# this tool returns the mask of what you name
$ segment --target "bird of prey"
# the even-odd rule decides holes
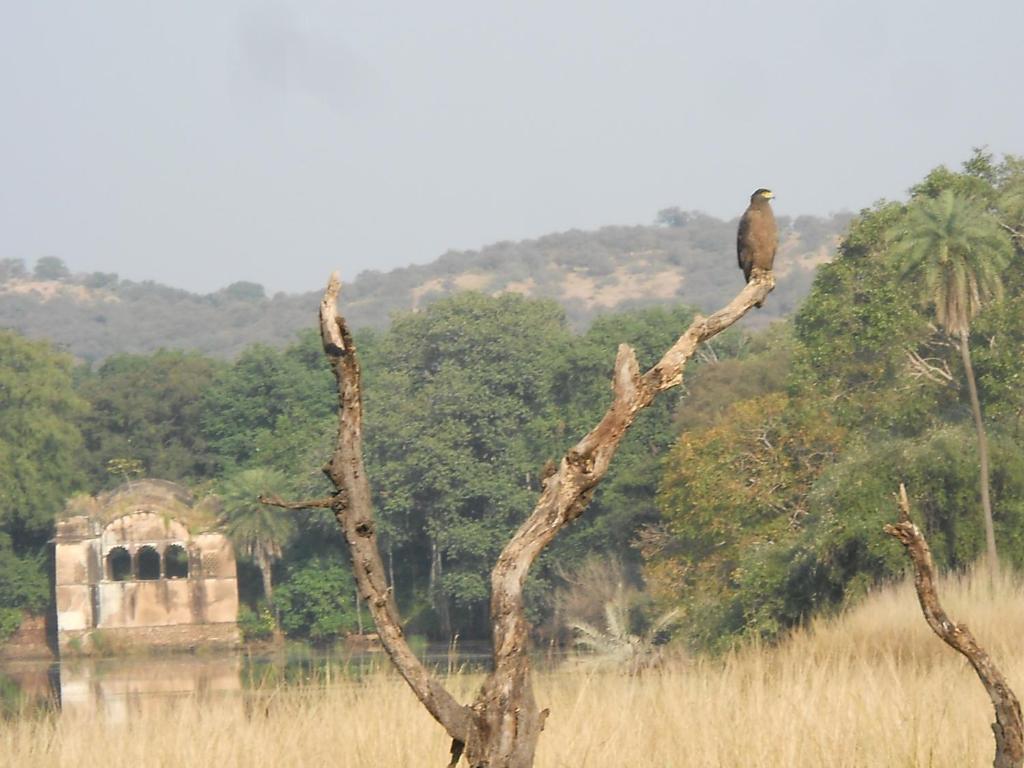
[[[744,274],[745,280],[749,283],[754,268],[771,272],[778,243],[777,225],[769,202],[775,195],[770,189],[759,188],[750,196],[750,203],[740,220],[737,236],[737,247],[738,263]],[[755,305],[761,308],[761,301]]]

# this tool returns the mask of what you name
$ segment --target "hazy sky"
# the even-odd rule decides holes
[[[244,2],[221,0],[54,2],[3,2],[0,18],[0,258],[58,255],[75,271],[102,270],[206,292],[240,279],[259,281],[272,291],[318,289],[334,267],[350,279],[361,270],[430,261],[449,248],[463,249],[567,229],[650,222],[664,206],[698,209],[726,218],[740,214],[752,189],[767,185],[777,192],[776,212],[825,214],[900,195],[935,164],[959,164],[977,144],[999,153],[1024,154],[1023,46],[1024,4],[1021,0],[846,0],[559,2]]]

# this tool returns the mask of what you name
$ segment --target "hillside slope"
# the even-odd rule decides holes
[[[510,291],[559,301],[573,326],[584,327],[598,313],[652,305],[686,303],[708,312],[731,298],[743,283],[735,262],[735,221],[724,221],[702,214],[669,209],[659,213],[659,224],[558,233],[527,241],[495,243],[476,251],[448,252],[433,262],[382,272],[362,272],[344,288],[345,311],[355,327],[385,327],[392,312],[419,308],[434,300],[462,289],[493,293]],[[276,345],[291,341],[298,330],[313,327],[318,293],[266,296],[261,285],[241,281],[213,294],[199,295],[149,282],[130,282],[102,272],[84,275],[28,273],[20,262],[6,260],[0,272],[0,325],[34,337],[49,338],[83,360],[94,361],[119,352],[146,353],[162,347],[189,349],[228,358],[255,341]],[[776,263],[777,289],[763,310],[750,319],[752,324],[764,324],[791,313],[809,289],[815,267],[830,258],[837,239],[852,217],[846,213],[830,217],[779,218],[782,241]],[[324,278],[333,266],[324,264]]]

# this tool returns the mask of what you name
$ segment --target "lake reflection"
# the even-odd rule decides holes
[[[65,712],[100,717],[110,722],[124,722],[135,714],[162,707],[177,698],[218,700],[218,706],[245,707],[248,693],[286,686],[325,686],[348,683],[371,671],[390,668],[386,656],[378,652],[316,652],[302,647],[257,654],[242,652],[229,654],[136,656],[95,659],[79,658],[56,662],[11,662],[0,666],[0,708],[10,717],[58,707]],[[419,654],[427,664],[441,674],[489,666],[489,649],[485,643],[454,649],[443,645],[422,647]]]
[[[108,659],[95,661],[77,660],[59,664],[59,700],[62,711],[98,715],[111,722],[123,722],[132,714],[143,712],[148,706],[163,706],[168,698],[177,697],[207,698],[238,693],[241,689],[239,656],[209,658],[179,657]],[[239,704],[238,695],[225,698]]]

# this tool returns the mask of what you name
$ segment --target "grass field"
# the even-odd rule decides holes
[[[538,750],[537,768],[605,767],[668,768],[687,766],[790,768],[873,766],[955,768],[992,765],[991,707],[977,678],[964,661],[932,635],[924,623],[909,584],[878,592],[839,619],[817,622],[777,648],[748,647],[716,661],[678,659],[661,670],[633,677],[587,665],[568,664],[537,676],[538,699],[552,711]],[[82,714],[20,718],[0,723],[0,765],[17,767],[136,768],[274,768],[345,766],[444,766],[450,744],[396,675],[379,672],[361,680],[315,687],[266,690],[246,701],[239,695],[156,701],[118,725]],[[984,579],[945,581],[941,595],[952,617],[968,623],[1019,692],[1024,691],[1024,587],[1009,578],[990,589]],[[480,679],[458,674],[450,683],[467,701]]]

